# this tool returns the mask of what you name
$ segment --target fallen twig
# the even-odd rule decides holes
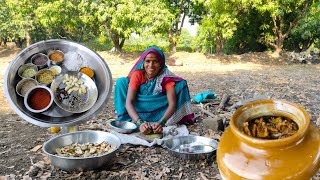
[[[203,180],[208,180],[208,178],[201,172],[200,171],[200,175]]]
[[[203,106],[200,106],[201,111],[206,114],[212,117],[215,117],[215,115],[209,111],[204,109]]]
[[[29,151],[33,152],[37,152],[41,147],[42,149],[42,145],[38,145],[34,147]]]
[[[83,173],[84,172],[81,172],[77,174],[69,177],[65,179],[75,179],[80,177]]]
[[[223,96],[220,103],[218,107],[218,109],[224,109],[228,102],[229,102],[230,98],[230,96],[226,94],[223,94]]]

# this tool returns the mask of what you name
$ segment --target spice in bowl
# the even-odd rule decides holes
[[[31,78],[35,76],[38,70],[37,66],[33,64],[29,63],[27,64],[25,64],[21,66],[20,67],[18,70],[18,75],[22,78]]]
[[[84,67],[80,69],[80,73],[81,72],[85,74],[91,78],[94,76],[94,72],[91,68],[87,67]]]
[[[44,86],[36,86],[29,90],[24,99],[24,103],[27,109],[33,112],[37,113],[42,112],[48,109],[51,105],[53,101],[53,94],[51,90],[48,87]]]
[[[64,53],[62,51],[58,50],[54,50],[50,52],[49,52],[48,56],[51,61],[53,64],[57,64],[61,63],[64,59]]]
[[[60,66],[53,66],[49,69],[54,73],[52,74],[57,75],[61,73],[62,69]]]
[[[46,85],[50,84],[54,79],[54,74],[51,70],[47,69],[43,69],[39,71],[36,76],[36,80],[41,84]]]
[[[37,72],[36,71],[36,70],[31,67],[29,67],[25,69],[22,74],[22,77],[27,78],[33,77]]]
[[[17,94],[23,97],[24,97],[28,90],[32,88],[37,85],[37,84],[36,80],[29,78],[25,78],[27,79],[21,79],[23,80],[19,81],[16,87],[16,90]]]
[[[37,55],[36,53],[33,57],[32,55],[31,62],[40,68],[42,68],[46,67],[48,62],[48,58],[45,54],[39,53]]]

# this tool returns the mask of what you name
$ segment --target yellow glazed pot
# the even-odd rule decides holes
[[[220,173],[223,179],[233,180],[240,179],[252,179],[256,180],[261,179],[275,180],[282,179],[289,179],[306,180],[311,178],[320,168],[320,130],[310,123],[310,118],[303,108],[293,103],[282,100],[262,100],[250,103],[243,106],[236,111],[231,118],[230,125],[224,132],[218,145],[217,154],[217,161]],[[298,124],[299,129],[294,135],[282,139],[270,140],[255,138],[247,135],[242,131],[244,122],[262,116],[280,116],[288,118],[294,121]]]

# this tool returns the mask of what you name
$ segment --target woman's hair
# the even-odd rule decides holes
[[[150,46],[148,46],[148,47],[144,52],[148,51],[150,49],[154,49],[158,52],[157,53],[159,53],[163,61],[165,61],[165,57],[164,53],[158,46],[154,45]],[[155,53],[157,52],[153,52]]]
[[[142,69],[144,68],[143,63],[146,56],[150,53],[155,53],[157,57],[160,64],[161,69],[165,67],[165,56],[162,50],[156,46],[149,46],[142,54],[139,59],[132,68],[129,73],[127,77],[130,78],[132,74],[135,70]]]

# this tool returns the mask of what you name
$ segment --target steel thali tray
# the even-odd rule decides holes
[[[7,68],[4,79],[4,87],[5,95],[10,105],[17,114],[25,120],[31,123],[42,127],[61,126],[73,126],[89,120],[103,110],[107,103],[111,95],[112,87],[112,78],[110,70],[103,58],[96,53],[85,46],[78,43],[66,40],[56,39],[51,40],[41,41],[27,47],[14,57]],[[17,73],[19,67],[23,64],[28,63],[33,55],[37,53],[46,53],[56,49],[60,50],[65,53],[70,52],[76,53],[80,57],[84,59],[88,62],[88,66],[95,71],[94,82],[95,82],[98,93],[96,101],[92,107],[86,111],[81,113],[72,113],[64,110],[54,103],[45,113],[33,113],[27,110],[23,102],[23,97],[19,96],[15,91],[15,86],[21,79]],[[62,74],[68,70],[62,64]]]

